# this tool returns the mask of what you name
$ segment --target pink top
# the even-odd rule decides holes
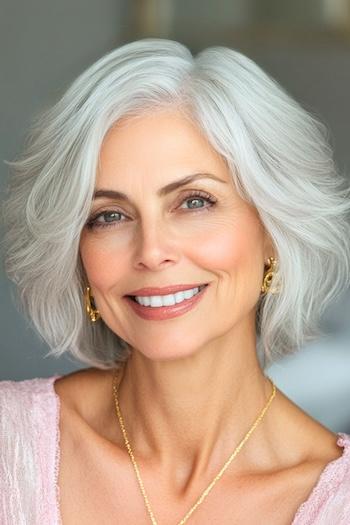
[[[62,525],[59,508],[59,493],[58,478],[60,453],[59,444],[59,424],[60,400],[54,389],[53,382],[62,375],[56,375],[46,378],[37,378],[19,381],[0,381],[0,525]],[[337,444],[344,448],[342,456],[327,464],[308,498],[299,508],[291,525],[350,525],[350,434],[338,433]]]

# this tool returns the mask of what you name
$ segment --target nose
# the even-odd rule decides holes
[[[141,225],[138,234],[134,256],[134,265],[135,269],[147,269],[153,271],[158,271],[178,262],[180,255],[179,247],[174,234],[162,219],[155,222]]]

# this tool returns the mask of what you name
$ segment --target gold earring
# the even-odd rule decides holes
[[[261,287],[261,292],[264,293],[270,293],[274,294],[279,292],[281,290],[277,287],[271,288],[271,285],[274,274],[276,270],[277,263],[278,261],[273,257],[269,257],[268,260],[268,267],[264,275],[263,281],[263,285]]]
[[[90,318],[91,322],[95,322],[101,317],[99,311],[95,308],[93,296],[91,294],[91,290],[90,286],[86,286],[85,293],[85,303],[86,311]]]

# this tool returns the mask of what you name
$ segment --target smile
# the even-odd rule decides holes
[[[149,296],[135,296],[134,299],[137,303],[143,306],[154,308],[158,308],[164,306],[172,306],[180,303],[191,298],[195,295],[199,293],[206,285],[201,286],[190,289],[178,292],[174,294]]]
[[[146,320],[164,320],[179,316],[184,314],[195,307],[202,298],[209,285],[205,284],[198,287],[180,291],[173,294],[148,296],[134,296],[128,295],[123,297],[138,316]]]

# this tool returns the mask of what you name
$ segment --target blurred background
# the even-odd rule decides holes
[[[195,53],[210,45],[223,45],[235,48],[254,60],[286,88],[289,93],[327,125],[339,170],[350,174],[350,151],[349,144],[350,122],[350,0],[214,0],[88,0],[32,1],[0,0],[0,50],[1,56],[0,117],[0,200],[6,184],[8,169],[3,160],[12,160],[20,151],[28,125],[35,114],[57,100],[75,77],[105,53],[124,43],[144,37],[163,37],[181,41]],[[308,413],[335,432],[341,431],[350,433],[350,290],[344,290],[344,294],[327,311],[321,323],[326,334],[320,341],[308,345],[298,354],[284,358],[267,368],[266,372],[283,392]],[[3,261],[0,270],[0,379],[20,380],[66,373],[85,367],[69,357],[57,359],[44,357],[48,349],[17,311],[13,299],[14,289],[4,274]]]

